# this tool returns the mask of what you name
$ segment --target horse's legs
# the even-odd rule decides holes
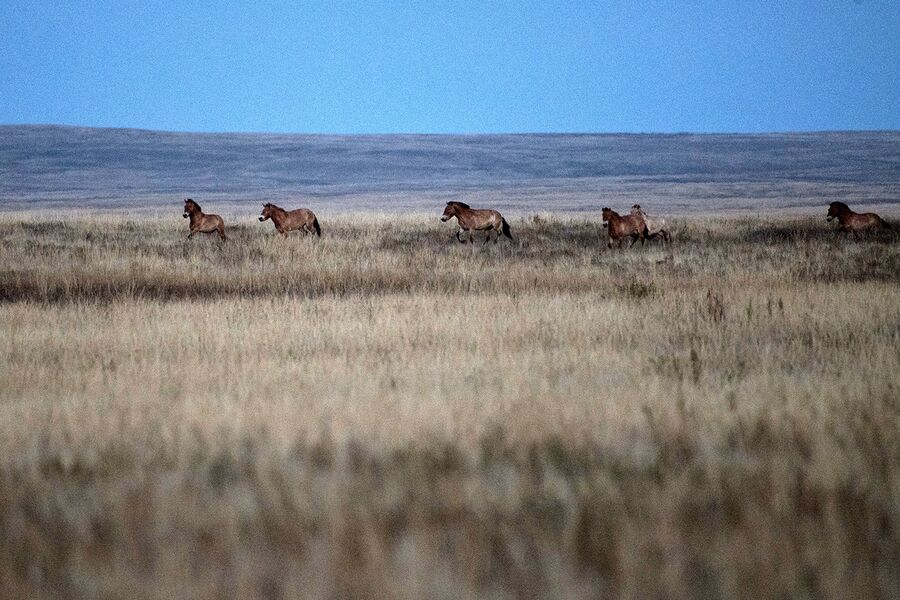
[[[465,240],[461,238],[460,233],[463,231],[461,227],[457,229],[456,234],[456,238],[459,242],[464,244],[465,242]]]
[[[217,230],[221,240],[227,240],[226,233],[225,235],[224,225],[218,225]]]
[[[474,245],[474,229],[469,229],[469,242]]]

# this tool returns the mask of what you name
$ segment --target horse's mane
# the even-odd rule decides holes
[[[185,204],[190,204],[194,206],[199,210],[201,210],[200,206],[197,202],[192,199],[188,198],[189,199],[185,199]]]
[[[271,203],[266,203],[262,206],[264,206],[264,208],[270,208],[278,210],[285,210],[280,207]]]
[[[446,204],[451,205],[455,205],[461,208],[468,209],[471,207],[467,204],[459,201],[450,201]]]
[[[613,216],[620,217],[620,214],[608,207],[604,207],[601,211],[602,212],[607,212],[607,211]]]
[[[842,210],[849,211],[849,207],[846,203],[839,201],[835,201],[830,203],[830,205]]]

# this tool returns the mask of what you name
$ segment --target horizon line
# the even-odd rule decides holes
[[[312,132],[290,131],[242,130],[182,130],[124,126],[105,126],[59,123],[0,123],[0,128],[27,127],[36,128],[85,129],[116,131],[130,131],[167,134],[214,135],[261,135],[354,137],[421,136],[452,136],[465,137],[488,136],[634,136],[648,135],[669,136],[713,135],[728,136],[757,136],[780,135],[857,133],[900,133],[900,129],[809,129],[742,131],[653,131],[649,130],[639,131],[501,131],[475,132]]]

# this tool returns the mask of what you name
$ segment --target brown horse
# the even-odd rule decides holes
[[[260,222],[271,219],[277,231],[286,237],[289,231],[297,230],[302,231],[305,235],[309,233],[314,233],[321,238],[321,230],[316,216],[311,210],[304,208],[287,211],[271,203],[265,203],[259,219]]]
[[[851,210],[846,203],[836,201],[830,203],[826,221],[829,222],[836,218],[839,223],[839,231],[852,233],[856,236],[861,231],[878,227],[888,229],[887,223],[881,217],[874,213],[857,213]]]
[[[467,231],[469,235],[469,242],[474,244],[474,231],[488,231],[487,236],[484,241],[484,245],[492,236],[492,232],[496,232],[494,239],[495,244],[501,234],[513,240],[510,227],[498,211],[489,209],[473,209],[465,203],[454,201],[449,201],[446,206],[441,217],[441,221],[445,222],[454,217],[457,218],[458,228],[456,232],[456,239],[462,243],[466,242],[460,238],[460,231]]]
[[[631,237],[630,248],[634,243],[639,238],[643,246],[647,231],[647,226],[644,219],[641,215],[630,214],[624,217],[607,207],[602,208],[602,218],[604,225],[608,230],[609,238],[607,246],[611,249],[614,239],[621,248],[622,240]]]
[[[189,231],[188,240],[196,233],[210,233],[217,232],[222,240],[226,240],[223,220],[219,215],[211,214],[204,214],[199,205],[191,199],[185,199],[183,215],[184,218],[189,218]]]
[[[650,217],[644,212],[639,204],[633,204],[630,215],[636,215],[642,217],[647,227],[647,238],[651,240],[660,237],[667,243],[671,242],[671,236],[666,226],[665,220],[659,217]]]

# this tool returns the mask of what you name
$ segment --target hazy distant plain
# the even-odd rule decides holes
[[[216,212],[239,213],[261,201],[306,205],[323,212],[434,211],[447,199],[459,199],[519,214],[542,212],[593,212],[605,205],[624,208],[636,202],[660,214],[755,213],[771,210],[811,213],[834,199],[894,215],[900,212],[900,132],[850,132],[749,135],[429,135],[339,136],[268,134],[203,134],[50,126],[0,126],[0,211],[84,208],[156,212],[179,210],[181,198],[192,197]]]

